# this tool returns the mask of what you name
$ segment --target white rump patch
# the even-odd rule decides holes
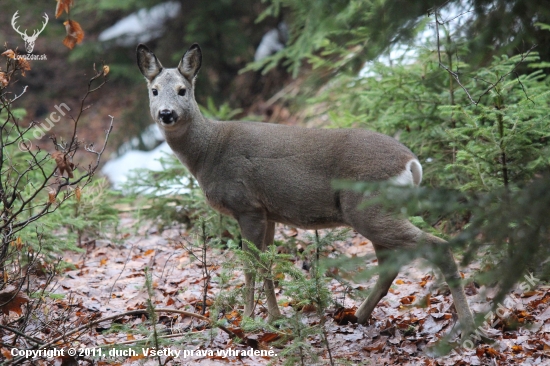
[[[417,186],[421,183],[422,177],[422,167],[418,160],[414,159],[406,163],[405,170],[395,177],[391,178],[390,182],[395,185],[402,186],[416,185]]]

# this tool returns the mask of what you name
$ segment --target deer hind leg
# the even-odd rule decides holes
[[[463,287],[461,283],[461,279],[452,251],[448,248],[438,250],[437,246],[446,245],[446,241],[425,232],[423,240],[433,247],[422,256],[438,266],[442,272],[451,292],[462,330],[462,339],[464,339],[475,329],[475,323],[465,295]]]
[[[361,202],[361,197],[356,194],[347,194],[343,198],[344,217],[345,221],[361,234],[373,242],[379,265],[379,277],[372,291],[368,297],[355,312],[359,323],[365,323],[370,317],[374,309],[378,303],[387,293],[393,281],[397,276],[399,269],[391,265],[391,254],[397,251],[414,247],[418,229],[411,224],[406,220],[401,220],[394,217],[390,214],[384,213],[379,206],[370,206],[362,210],[357,209],[357,202]]]
[[[393,281],[398,276],[398,271],[394,269],[383,268],[387,261],[386,250],[382,247],[374,244],[380,270],[379,277],[370,295],[363,302],[357,310],[355,314],[360,324],[365,324],[370,317],[374,309],[379,302],[387,293]]]
[[[377,206],[371,206],[361,211],[356,211],[348,221],[354,228],[378,246],[390,250],[405,250],[414,248],[421,244],[426,244],[426,250],[422,255],[440,268],[450,288],[463,332],[463,337],[474,329],[474,320],[465,296],[457,266],[450,249],[438,250],[446,241],[424,232],[405,219],[399,219],[390,214],[385,214]],[[380,277],[371,295],[360,307],[356,314],[361,321],[366,321],[379,299],[383,297],[391,284],[393,273],[390,273],[384,277]],[[375,247],[378,256],[381,250]]]

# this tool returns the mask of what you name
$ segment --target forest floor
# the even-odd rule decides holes
[[[310,350],[320,358],[316,364],[332,364],[363,365],[550,365],[550,288],[527,277],[508,297],[495,315],[489,311],[495,291],[472,283],[466,287],[469,304],[476,314],[486,314],[482,332],[491,342],[479,343],[472,337],[471,342],[461,343],[456,335],[450,337],[452,350],[444,356],[437,355],[439,341],[452,331],[456,318],[451,296],[437,273],[423,262],[415,261],[403,269],[387,295],[377,306],[368,325],[356,324],[352,312],[361,302],[349,296],[350,290],[368,290],[375,282],[376,276],[361,284],[346,286],[333,279],[328,283],[335,303],[343,304],[343,308],[330,307],[325,313],[328,349],[320,334],[313,334],[308,340]],[[154,307],[178,309],[200,314],[204,285],[203,268],[182,245],[188,233],[182,228],[172,228],[161,233],[153,229],[144,228],[123,236],[121,244],[99,239],[88,246],[85,253],[66,253],[64,260],[73,263],[77,269],[66,272],[56,292],[66,296],[59,304],[70,302],[73,310],[71,314],[73,326],[118,313],[146,308],[149,297],[145,282],[145,269],[149,268],[152,278]],[[158,334],[171,334],[170,343],[162,347],[180,354],[162,355],[160,361],[168,365],[214,365],[237,364],[247,365],[284,364],[284,350],[293,342],[290,338],[283,343],[277,334],[265,331],[245,332],[240,327],[240,308],[229,314],[224,314],[232,331],[247,342],[232,340],[227,333],[215,328],[213,332],[205,321],[180,314],[163,313],[159,315],[157,330]],[[107,352],[116,345],[132,343],[142,338],[139,332],[125,331],[103,332],[123,323],[130,330],[138,330],[146,320],[145,315],[128,315],[119,320],[102,322],[79,338],[82,347],[108,346],[102,352]],[[333,243],[336,250],[349,257],[365,257],[365,267],[376,265],[372,244],[352,231],[346,241]],[[211,271],[207,305],[221,292],[218,279],[223,262],[233,259],[232,251],[208,248],[208,267]],[[97,365],[160,365],[157,357],[145,356],[140,352],[132,357],[105,357]],[[277,225],[276,240],[287,240],[290,236],[298,246],[306,246],[310,241],[307,232]],[[296,311],[289,302],[282,302],[285,288],[276,287],[282,314],[289,317]],[[320,319],[314,309],[303,308],[305,325],[319,324]],[[242,286],[244,279],[243,272],[236,270],[230,273],[232,286]],[[217,352],[230,350],[249,351],[246,355],[224,357]],[[276,357],[250,355],[250,350],[272,350]],[[136,220],[123,214],[122,226],[135,227]],[[467,279],[481,265],[475,263],[462,272]],[[257,316],[265,318],[265,310],[261,304],[256,309]],[[304,262],[296,256],[295,265],[302,270]],[[313,365],[311,357],[306,357],[303,365]]]

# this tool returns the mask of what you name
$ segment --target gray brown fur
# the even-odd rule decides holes
[[[421,167],[415,155],[406,147],[391,137],[371,131],[356,129],[312,129],[254,122],[212,121],[202,116],[194,97],[194,83],[202,61],[200,47],[194,43],[186,52],[177,68],[165,70],[152,52],[143,45],[137,47],[138,66],[148,82],[151,114],[165,136],[167,142],[178,158],[197,179],[210,205],[221,212],[233,216],[239,223],[243,237],[263,250],[273,242],[274,228],[276,222],[309,229],[343,226],[350,226],[372,241],[380,262],[385,261],[385,252],[414,247],[421,241],[434,245],[443,244],[443,240],[423,232],[408,221],[383,212],[373,205],[361,211],[357,207],[362,197],[355,192],[334,190],[331,185],[336,178],[372,182],[399,179],[400,184],[419,184],[421,179]],[[447,251],[442,258],[431,258],[442,270],[450,286],[461,323],[468,329],[473,329],[473,319],[460,283],[460,277],[451,252]],[[363,302],[356,314],[361,323],[366,322],[377,303],[387,292],[398,272],[391,272],[380,277],[368,299]],[[249,269],[244,271],[246,292],[245,315],[254,316],[254,273]],[[270,320],[280,316],[271,280],[264,282]]]

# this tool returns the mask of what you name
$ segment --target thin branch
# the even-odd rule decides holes
[[[12,104],[15,101],[21,97],[26,91],[28,87],[27,84],[25,87],[24,85],[23,91],[18,95],[16,94],[14,98],[10,100],[9,99],[8,105]]]
[[[90,180],[99,165],[101,157],[104,152],[111,132],[112,132],[114,116],[109,116],[111,119],[109,127],[106,132],[105,140],[101,150],[98,152],[91,150],[85,149],[88,151],[93,153],[97,155],[96,161],[94,167],[90,166],[90,168],[88,172],[76,180],[70,182],[68,179],[63,183],[58,186],[55,192],[55,197],[57,197],[61,191],[63,187],[68,186],[72,186],[76,185],[85,179]],[[24,221],[13,224],[13,228],[16,228],[28,225],[28,224],[37,220],[45,214],[53,212],[65,201],[72,195],[63,198],[61,202],[51,211],[48,211],[51,206],[50,202],[39,212],[31,217]],[[41,188],[36,191],[32,198],[34,198],[46,185],[44,182],[41,186]],[[55,170],[51,173],[50,177],[54,175]],[[0,228],[1,229],[8,225],[2,225]],[[22,209],[16,213],[19,214]],[[13,215],[14,217],[17,215]]]
[[[16,329],[11,328],[7,326],[0,324],[0,328],[4,329],[8,331],[16,334],[38,345],[42,345],[43,343],[42,341],[33,337],[29,336],[24,333],[23,333]]]
[[[109,304],[110,300],[112,297],[112,295],[114,287],[124,272],[128,263],[133,250],[136,243],[133,243],[130,249],[127,257],[123,267],[118,276],[113,283],[109,292],[108,301],[107,299],[107,304]]]
[[[81,103],[78,115],[77,115],[76,119],[71,116],[74,122],[73,135],[70,142],[68,150],[71,151],[76,140],[76,134],[78,123],[82,114],[87,108],[84,107],[84,104],[88,96],[92,93],[98,90],[106,84],[105,74],[101,68],[101,71],[97,71],[94,64],[93,70],[97,73],[89,80],[86,93],[81,100]],[[103,82],[97,87],[93,89],[91,87],[92,83],[101,76],[105,77],[104,78]]]
[[[452,18],[448,19],[444,21],[443,22],[442,24],[448,23],[468,13],[470,13],[474,11],[472,10],[468,10],[466,11],[465,11],[459,14]]]
[[[511,74],[515,74],[517,77],[517,72],[515,71],[517,68],[537,46],[535,43],[527,52],[522,54],[521,60],[512,68],[512,70],[498,78],[497,82],[489,82],[480,78],[474,78],[474,80],[479,79],[489,84],[489,86],[477,99],[474,99],[465,86],[461,82],[459,73],[453,71],[442,62],[441,55],[441,48],[439,32],[439,26],[444,24],[449,21],[442,22],[438,18],[438,13],[440,8],[436,8],[433,13],[435,17],[436,34],[437,44],[438,62],[439,66],[449,73],[459,86],[463,89],[471,103],[477,106],[480,102],[483,96],[484,96],[497,87],[498,84],[505,78]],[[518,76],[518,80],[528,99],[534,103],[528,96],[523,85]]]
[[[145,338],[143,339],[126,341],[110,344],[108,345],[114,347],[124,345],[132,344],[145,341],[149,341],[147,340],[149,339]],[[158,339],[168,339],[181,337],[187,334],[183,333],[173,333],[175,334],[171,334],[160,336],[158,336]],[[193,334],[196,334],[207,330],[209,329],[205,329],[205,330],[198,331],[194,331]]]
[[[527,100],[531,101],[533,104],[534,105],[536,104],[529,96],[523,84],[520,79],[519,74],[515,71],[513,71],[513,72],[525,95]]]

